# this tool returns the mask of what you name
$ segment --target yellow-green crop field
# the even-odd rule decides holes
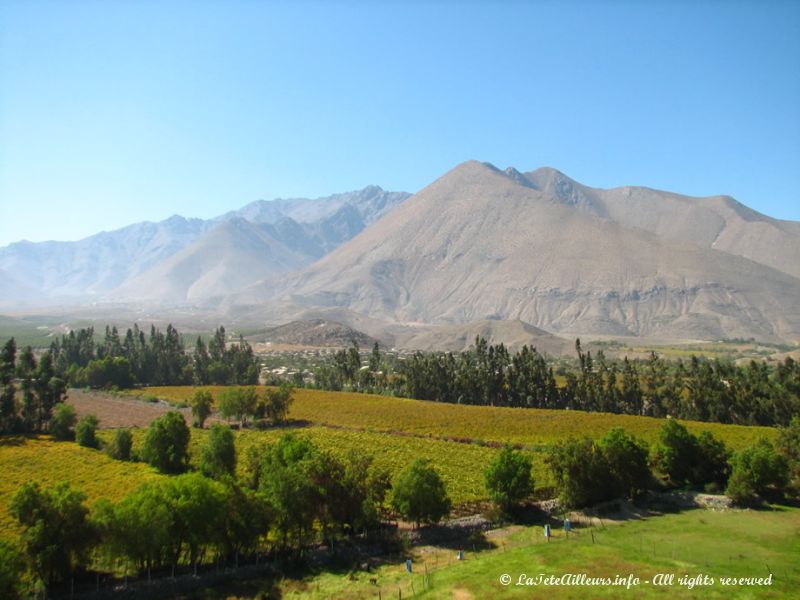
[[[249,447],[275,444],[281,436],[291,432],[308,439],[320,448],[329,452],[342,459],[352,450],[371,455],[376,466],[387,470],[394,477],[416,458],[429,459],[441,474],[454,505],[485,499],[483,473],[498,449],[471,444],[456,444],[438,440],[313,426],[296,428],[289,427],[262,431],[250,430],[236,432],[236,442],[239,474],[245,470],[244,457]],[[201,448],[207,442],[208,430],[192,429],[190,448],[190,460],[194,465],[198,465]],[[538,485],[552,485],[541,458],[534,456],[534,475]],[[133,430],[135,452],[139,450],[144,438],[144,430]],[[113,431],[105,430],[98,434],[105,442],[113,438]]]
[[[399,432],[423,436],[520,444],[534,449],[550,445],[571,436],[602,437],[611,427],[620,427],[650,443],[656,442],[663,419],[604,413],[589,413],[577,411],[471,406],[413,400],[365,394],[296,389],[288,418],[317,424],[385,432]],[[762,436],[772,440],[777,433],[774,428],[685,421],[687,428],[695,434],[707,429],[734,450],[748,446]],[[144,388],[131,393],[157,397],[173,403],[187,402],[198,388],[190,386]],[[214,397],[226,388],[219,386],[208,386]]]
[[[36,482],[46,488],[65,480],[75,489],[85,492],[89,506],[101,498],[117,501],[146,481],[161,477],[155,470],[144,464],[116,461],[99,451],[80,447],[76,442],[57,442],[45,437],[3,436],[0,440],[0,538],[16,537],[19,531],[8,511],[11,498],[22,485],[28,482]]]

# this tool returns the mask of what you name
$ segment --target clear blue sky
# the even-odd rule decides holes
[[[0,1],[0,246],[19,239],[74,239],[141,220],[160,220],[175,213],[207,218],[260,198],[325,195],[376,184],[391,190],[417,191],[462,160],[473,158],[527,170],[548,164],[591,186],[645,185],[693,195],[729,194],[771,216],[800,220],[800,2],[681,2],[453,2],[59,1]]]

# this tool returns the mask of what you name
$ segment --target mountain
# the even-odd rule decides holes
[[[131,279],[108,295],[105,299],[146,302],[153,304],[174,304],[195,303],[222,296],[249,283],[254,279],[271,280],[284,273],[298,269],[310,263],[311,259],[306,255],[294,251],[276,239],[271,226],[259,226],[240,218],[233,218],[222,223],[185,248],[146,272]]]
[[[557,356],[574,353],[574,341],[561,338],[518,320],[507,321],[495,320],[483,320],[463,324],[419,327],[397,337],[395,344],[398,348],[409,350],[462,352],[473,346],[476,338],[480,336],[490,344],[496,345],[502,343],[511,351],[519,351],[525,345],[536,348],[539,352]]]
[[[565,203],[628,227],[638,228],[670,240],[695,244],[720,250],[758,262],[785,272],[800,278],[800,223],[774,219],[750,209],[729,196],[716,196],[705,198],[694,198],[648,188],[630,186],[606,190],[589,188],[578,183],[553,168],[543,168],[521,175],[529,186],[547,193]]]
[[[14,280],[12,295],[2,294],[5,301],[25,302],[58,301],[68,302],[92,299],[116,287],[126,280],[143,272],[190,244],[209,228],[209,224],[199,219],[186,219],[177,215],[158,223],[148,222],[137,223],[111,232],[103,232],[76,242],[51,241],[39,243],[24,241],[14,243],[0,249],[0,270]]]
[[[405,193],[385,191],[375,185],[362,190],[315,199],[280,199],[268,202],[261,200],[211,220],[189,219],[176,215],[158,223],[141,222],[113,231],[100,233],[76,242],[17,242],[0,249],[0,271],[3,275],[0,293],[0,306],[11,308],[63,304],[77,305],[98,300],[184,302],[235,290],[226,286],[247,283],[306,265],[355,235],[409,196]],[[246,221],[261,227],[261,233],[250,232],[250,250],[255,253],[270,248],[266,254],[247,254],[244,241],[223,260],[208,249],[219,246],[229,232],[225,223]],[[221,227],[221,231],[207,238],[203,235]],[[159,280],[159,274],[175,280]],[[197,275],[192,282],[189,273]]]
[[[549,169],[525,174],[471,161],[457,167],[403,203],[398,208],[291,279],[281,299],[305,307],[342,307],[380,319],[404,322],[455,324],[481,320],[520,320],[547,331],[568,336],[587,334],[702,339],[749,337],[766,340],[800,340],[800,283],[791,260],[798,245],[797,224],[772,220],[722,199],[696,200],[635,187],[607,191],[588,189]],[[657,218],[645,219],[647,210],[635,208],[643,196],[645,205],[662,205]],[[758,231],[780,232],[776,240],[762,239]],[[673,221],[680,220],[694,228],[687,234]]]
[[[354,341],[363,349],[370,350],[377,340],[359,331],[339,322],[322,319],[312,319],[291,322],[274,328],[270,328],[262,334],[257,336],[251,336],[250,340],[272,344],[280,344],[317,347],[335,347],[342,348],[351,346]]]

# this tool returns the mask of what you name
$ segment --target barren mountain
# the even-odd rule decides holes
[[[208,227],[205,221],[174,216],[160,223],[142,222],[111,232],[103,232],[76,242],[62,242],[54,241],[38,243],[20,241],[0,249],[0,268],[17,282],[11,296],[3,295],[6,304],[39,302],[43,300],[60,301],[83,300],[95,298],[152,267],[196,240]]]
[[[541,353],[557,356],[574,353],[574,342],[554,335],[518,320],[510,321],[485,320],[462,324],[419,327],[397,336],[395,344],[398,348],[410,350],[458,352],[468,350],[474,343],[477,336],[484,338],[490,344],[503,344],[512,351],[518,351],[525,345],[536,349]]]
[[[227,294],[248,284],[254,279],[270,281],[280,274],[301,268],[313,260],[307,255],[294,251],[275,238],[269,226],[258,226],[240,218],[236,218],[223,222],[190,245],[149,271],[130,280],[109,295],[109,299],[119,298],[161,304],[197,303]]]
[[[243,219],[262,226],[277,241],[304,257],[291,263],[302,267],[313,259],[317,259],[354,235],[408,197],[406,193],[385,191],[374,185],[362,190],[313,199],[280,199],[272,201],[261,200],[211,220],[189,219],[176,215],[158,223],[148,222],[137,223],[118,230],[100,233],[76,242],[16,242],[0,249],[0,272],[4,272],[6,284],[0,295],[0,306],[17,309],[62,303],[76,305],[106,298],[107,293],[118,288],[110,297],[119,300],[151,299],[162,303],[174,301],[182,295],[175,290],[192,287],[186,280],[181,283],[161,282],[155,287],[144,291],[126,283],[152,269],[154,274],[139,280],[156,283],[158,273],[171,273],[183,281],[185,274],[175,272],[165,261],[197,241],[205,233],[227,221]],[[257,277],[273,271],[271,267],[258,267],[249,274],[245,272],[210,276],[221,281],[237,282],[246,277]],[[200,256],[215,258],[201,248],[190,251],[195,267]],[[132,289],[136,294],[126,299],[121,292]],[[206,283],[198,282],[198,289],[209,289]],[[163,287],[168,293],[159,298],[158,290]],[[236,270],[236,263],[228,263],[227,269]],[[248,265],[253,261],[248,259],[241,264]]]
[[[350,347],[354,341],[363,349],[369,349],[378,341],[365,334],[339,322],[321,319],[309,320],[295,321],[276,327],[268,329],[264,334],[252,337],[253,341],[263,341],[268,343],[320,347]]]
[[[627,227],[639,228],[670,240],[697,244],[747,258],[785,272],[800,278],[800,223],[774,219],[750,209],[729,196],[716,196],[705,198],[690,197],[643,187],[624,187],[605,190],[591,188],[580,184],[552,168],[542,168],[523,175],[515,172],[516,176],[522,178],[521,183],[545,192],[563,202],[601,217],[605,217]]]
[[[800,280],[787,272],[717,248],[724,225],[695,242],[693,234],[684,239],[671,231],[669,213],[647,229],[645,220],[626,216],[615,193],[604,194],[540,172],[524,175],[473,161],[460,165],[405,202],[381,220],[306,269],[291,282],[289,300],[306,307],[343,307],[375,317],[401,322],[458,323],[489,319],[519,320],[558,334],[638,335],[709,339],[751,337],[767,340],[800,340]],[[739,252],[768,257],[774,255],[767,240],[756,244],[739,243]],[[780,229],[794,242],[794,223],[765,225]],[[725,202],[703,200],[717,214]],[[746,228],[732,215],[728,215],[730,223]]]

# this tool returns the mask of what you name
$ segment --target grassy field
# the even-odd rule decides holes
[[[554,536],[549,543],[543,537],[541,527],[517,527],[491,532],[487,538],[487,550],[472,552],[466,546],[464,562],[455,561],[455,549],[424,547],[412,550],[413,574],[406,573],[403,561],[398,558],[370,573],[323,573],[303,578],[253,584],[250,594],[254,597],[261,589],[277,588],[283,598],[377,598],[380,591],[382,598],[415,597],[436,599],[521,598],[541,597],[570,598],[608,597],[622,598],[796,598],[800,583],[800,508],[777,507],[768,511],[727,511],[693,510],[608,525],[604,528],[579,529],[566,538],[561,530],[554,530]],[[516,585],[521,576],[537,578],[570,574],[604,578],[639,578],[639,584],[631,587],[605,585],[583,586],[536,586]],[[770,586],[723,586],[720,578],[766,577],[773,574]],[[683,586],[680,579],[685,576],[695,581],[699,574],[715,579],[714,585],[689,587],[688,580]],[[655,585],[654,580],[657,574],[675,575],[672,585]],[[224,597],[225,592],[208,590],[204,598]],[[507,574],[511,584],[502,585],[499,578]]]
[[[576,411],[468,406],[352,393],[297,389],[289,415],[291,419],[308,421],[312,423],[387,432],[393,431],[422,436],[520,444],[535,450],[572,436],[602,437],[611,427],[622,427],[650,443],[654,442],[664,421],[660,419],[603,413],[588,413]],[[766,427],[750,427],[686,421],[686,427],[695,434],[707,429],[733,449],[740,449],[751,444],[760,437],[774,438],[777,430]],[[130,392],[141,396],[155,396],[173,403],[187,402],[197,388],[189,386],[153,387]],[[215,395],[225,388],[210,386],[211,393]]]
[[[83,448],[73,442],[56,442],[44,437],[2,436],[0,440],[0,538],[15,537],[19,532],[12,518],[8,513],[8,507],[12,497],[25,482],[37,482],[43,487],[49,487],[61,481],[67,481],[75,489],[85,492],[89,506],[102,497],[117,501],[146,481],[162,476],[147,465],[116,461],[99,451]]]

